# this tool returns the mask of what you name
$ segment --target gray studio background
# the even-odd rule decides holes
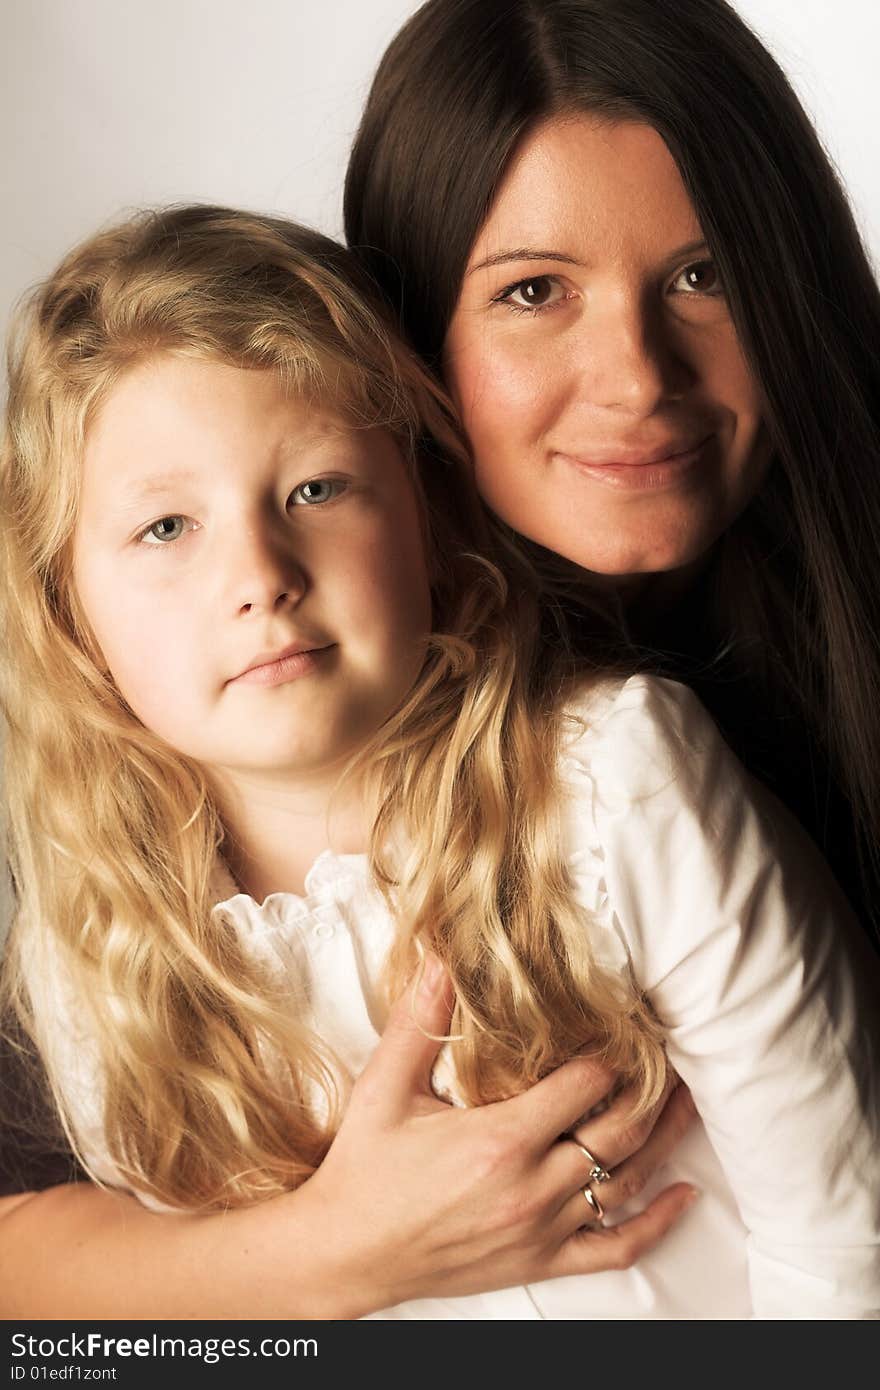
[[[388,40],[417,5],[408,0],[125,0],[0,0],[0,249],[0,328],[4,333],[17,296],[48,272],[71,244],[129,208],[185,200],[223,202],[291,215],[336,236],[341,233],[341,187],[347,154],[373,69]],[[739,9],[787,69],[848,186],[875,265],[880,266],[880,100],[876,67],[880,49],[880,4],[875,0],[734,0]],[[0,872],[0,932],[9,908]]]

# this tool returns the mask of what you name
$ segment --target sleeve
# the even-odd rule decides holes
[[[637,677],[623,686],[594,735],[589,757],[594,819],[615,931],[625,940],[635,977],[667,1029],[669,1059],[690,1088],[749,1231],[748,1258],[754,1315],[759,1318],[880,1319],[880,1101],[874,1069],[877,1053],[875,961],[857,959],[860,934],[816,847],[779,803],[747,776],[690,690],[671,682]]]

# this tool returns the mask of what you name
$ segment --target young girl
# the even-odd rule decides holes
[[[678,685],[606,671],[578,672],[518,551],[494,559],[444,405],[364,300],[364,289],[336,247],[289,224],[206,208],[138,218],[75,251],[39,295],[13,367],[3,474],[11,854],[20,898],[6,970],[12,997],[41,1054],[60,1116],[95,1182],[132,1193],[159,1215],[130,1221],[139,1253],[160,1248],[185,1275],[229,1257],[265,1316],[284,1308],[278,1285],[299,1277],[285,1246],[324,1247],[339,1312],[395,1317],[869,1317],[879,1310],[877,1117],[846,911],[813,851],[780,809],[744,775],[693,698]],[[508,1193],[508,1258],[490,1251],[495,1291],[457,1269],[442,1300],[397,1267],[377,1275],[376,1231],[351,1230],[355,1261],[340,1258],[338,1192],[354,1185],[365,1208],[388,1153],[343,1142],[350,1114],[391,1112],[399,1099],[367,1067],[391,999],[414,970],[426,989],[441,961],[454,984],[453,1023],[432,1083],[483,1136],[480,1165]],[[613,1235],[598,1229],[606,1205],[625,1217],[634,1184],[593,1138],[613,1071],[635,1117],[661,1095],[673,1067],[691,1086],[702,1120],[666,1172],[705,1194],[671,1240],[631,1270],[626,1248],[587,1281],[582,1251]],[[514,1186],[485,1130],[506,1096],[508,1124],[541,1116],[532,1188]],[[396,1224],[409,1238],[419,1197],[416,1150],[398,1147]],[[89,1189],[53,1247],[72,1257],[89,1220],[107,1233],[105,1194]],[[15,1256],[30,1247],[53,1194],[19,1203],[6,1219]],[[140,1315],[188,1311],[159,1258]],[[553,1264],[520,1254],[538,1212],[565,1256]],[[458,1163],[444,1174],[462,1232],[480,1223]],[[80,1308],[108,1309],[107,1275],[79,1261]],[[257,1239],[250,1214],[287,1200],[288,1225]],[[422,1125],[442,1152],[450,1111],[424,1098]],[[422,1066],[436,1046],[413,1025],[396,1036]],[[65,1288],[61,1276],[29,1266],[34,1287]],[[455,1259],[437,1244],[436,1268]]]

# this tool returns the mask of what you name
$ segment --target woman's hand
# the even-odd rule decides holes
[[[686,1091],[679,1086],[661,1111],[635,1127],[628,1124],[623,1093],[603,1114],[580,1125],[578,1119],[609,1092],[614,1078],[588,1059],[573,1060],[514,1100],[467,1111],[445,1105],[431,1093],[430,1074],[440,1044],[424,1034],[444,1035],[450,1023],[451,995],[443,969],[413,998],[400,1000],[369,1065],[354,1087],[342,1126],[322,1166],[301,1188],[248,1207],[213,1214],[153,1213],[132,1197],[83,1183],[0,1199],[0,1312],[5,1317],[224,1318],[351,1318],[410,1299],[462,1295],[563,1275],[627,1267],[660,1239],[687,1205],[692,1191],[683,1183],[667,1189],[638,1216],[607,1229],[584,1229],[591,1214],[582,1192],[590,1167],[570,1132],[613,1173],[596,1191],[608,1212],[634,1194],[674,1147],[693,1114]],[[45,1250],[55,1250],[60,1258],[46,1261]]]
[[[610,1092],[615,1078],[608,1070],[584,1057],[569,1062],[518,1097],[480,1108],[460,1109],[444,1104],[431,1092],[430,1076],[440,1043],[425,1034],[445,1035],[450,1022],[451,990],[441,964],[430,956],[418,995],[408,991],[393,1010],[381,1042],[353,1090],[344,1120],[324,1164],[307,1184],[311,1200],[324,1204],[328,1242],[337,1247],[343,1301],[353,1317],[411,1299],[463,1295],[560,1276],[628,1267],[662,1238],[696,1194],[681,1182],[661,1193],[642,1213],[615,1226],[587,1228],[592,1216],[583,1192],[590,1168],[580,1143],[611,1172],[611,1180],[594,1189],[607,1213],[636,1194],[676,1145],[695,1114],[688,1091],[679,1085],[656,1111],[635,1125],[628,1121],[629,1097],[623,1091],[601,1115],[580,1124],[579,1119]]]

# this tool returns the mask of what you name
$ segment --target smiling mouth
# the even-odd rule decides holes
[[[601,461],[582,459],[570,454],[557,453],[556,457],[583,475],[613,489],[637,492],[660,490],[685,480],[693,473],[697,472],[704,461],[706,448],[713,436],[709,435],[697,444],[663,455],[656,451],[626,458]]]

